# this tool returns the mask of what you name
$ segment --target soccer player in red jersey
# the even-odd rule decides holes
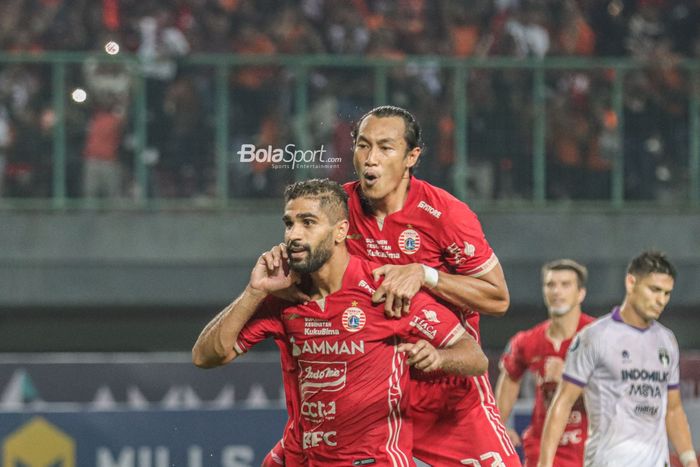
[[[422,152],[421,129],[413,116],[406,110],[391,105],[374,109],[361,118],[353,131],[355,169],[359,180],[345,185],[349,197],[350,219],[348,246],[351,253],[384,263],[374,274],[385,278],[374,295],[375,300],[384,300],[386,313],[396,317],[407,311],[415,294],[423,287],[452,310],[473,337],[479,341],[479,313],[502,317],[509,305],[509,295],[501,265],[486,239],[476,216],[467,205],[445,191],[413,177],[412,173]],[[479,466],[520,466],[520,461],[501,420],[487,375],[475,377],[458,377],[412,371],[411,414],[414,420],[414,453],[417,458],[434,466],[466,465]]]
[[[273,249],[263,254],[254,268],[246,290],[205,327],[193,349],[193,360],[198,366],[211,367],[230,362],[258,339],[242,331],[249,320],[261,329],[268,320],[270,335],[280,330],[275,321],[281,322],[298,369],[299,409],[297,422],[301,430],[301,442],[308,466],[346,465],[413,466],[411,419],[405,415],[407,407],[408,365],[423,372],[443,371],[454,374],[484,374],[488,362],[475,340],[468,335],[455,316],[425,292],[415,296],[406,316],[398,320],[386,320],[382,304],[372,304],[372,297],[381,283],[371,273],[379,265],[348,254],[345,242],[348,229],[346,195],[341,186],[333,182],[313,180],[292,185],[285,193],[286,205],[284,218],[286,247]],[[305,291],[312,300],[301,304],[282,301],[269,294],[295,288]]]
[[[528,370],[535,374],[536,388],[535,403],[531,423],[524,432],[522,442],[525,454],[525,467],[536,467],[539,457],[541,435],[547,411],[562,375],[565,356],[575,334],[595,319],[580,310],[586,293],[587,269],[582,265],[570,259],[560,259],[545,264],[542,268],[543,298],[549,312],[549,319],[527,330],[517,333],[510,341],[500,361],[500,373],[496,388],[496,402],[504,419],[508,418],[518,397],[523,374]],[[577,467],[583,464],[583,453],[587,432],[587,421],[583,400],[579,399],[571,413],[561,441],[557,449],[554,464],[559,467]],[[508,430],[515,445],[520,445],[519,435],[513,430]]]

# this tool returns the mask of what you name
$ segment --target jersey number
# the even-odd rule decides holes
[[[492,461],[490,464],[484,463],[483,467],[506,467],[506,464],[504,463],[500,454],[496,452],[491,451],[483,454],[479,457],[479,460],[475,459],[462,459],[460,463],[464,465],[472,466],[477,467],[482,467],[482,463],[479,461],[486,461],[490,459]]]

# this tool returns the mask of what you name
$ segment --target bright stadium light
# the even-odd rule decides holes
[[[110,41],[105,44],[104,48],[106,53],[110,55],[115,55],[119,53],[120,49],[120,47],[118,43],[114,41]]]
[[[76,88],[71,94],[71,98],[77,103],[84,103],[87,98],[87,94],[85,90],[81,88]]]

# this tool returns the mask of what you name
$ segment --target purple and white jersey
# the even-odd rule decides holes
[[[563,379],[583,387],[589,424],[584,463],[585,467],[626,467],[663,467],[668,461],[668,446],[665,423],[668,390],[679,388],[679,352],[676,338],[670,330],[657,322],[644,330],[623,323],[619,308],[615,308],[612,312],[587,327],[578,334],[568,350]]]

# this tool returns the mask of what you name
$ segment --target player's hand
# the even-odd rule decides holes
[[[431,344],[427,341],[422,339],[414,343],[403,343],[399,344],[398,349],[399,352],[405,352],[408,357],[407,363],[417,369],[427,372],[440,370],[442,366],[442,358],[438,350]]]
[[[282,243],[261,254],[252,271],[250,279],[249,286],[255,290],[268,294],[279,293],[290,293],[289,290],[296,287],[300,280],[300,276],[289,268],[286,249]]]
[[[507,433],[514,447],[518,447],[522,445],[521,439],[519,435],[515,430],[511,428],[507,428]]]
[[[286,301],[294,303],[304,303],[310,301],[312,298],[298,288],[298,281],[287,288],[271,292],[271,295]],[[288,253],[286,244],[281,243],[273,247],[268,253],[274,261],[276,259],[288,264]]]
[[[375,303],[385,302],[385,315],[390,318],[398,318],[409,313],[410,305],[411,300],[423,285],[424,279],[424,271],[421,264],[416,263],[407,265],[385,265],[373,270],[373,276],[376,281],[379,277],[384,276],[384,280],[373,295],[371,300]]]

